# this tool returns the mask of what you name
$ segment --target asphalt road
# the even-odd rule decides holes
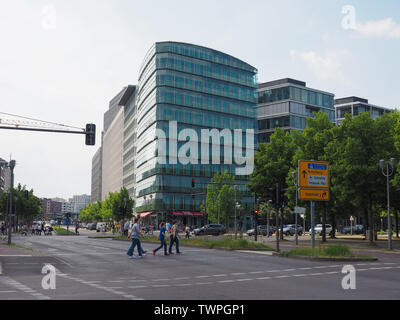
[[[400,299],[400,260],[397,254],[374,263],[355,262],[356,274],[356,290],[344,290],[341,285],[343,277],[342,268],[349,263],[314,262],[276,257],[265,254],[181,247],[183,254],[164,257],[161,250],[155,257],[151,252],[156,246],[152,244],[143,244],[148,253],[144,259],[130,260],[126,254],[130,243],[103,239],[91,239],[83,235],[78,237],[59,236],[47,237],[14,237],[15,243],[38,250],[29,257],[0,257],[3,273],[0,277],[0,300],[12,299],[55,300],[71,299],[146,300],[254,300],[299,299],[321,300],[332,299]],[[57,269],[56,290],[43,290],[42,285],[42,266],[50,263]]]

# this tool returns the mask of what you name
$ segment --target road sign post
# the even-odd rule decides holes
[[[327,162],[300,160],[298,165],[299,173],[299,200],[307,200],[311,202],[311,236],[312,248],[315,248],[315,201],[330,201],[329,163]]]

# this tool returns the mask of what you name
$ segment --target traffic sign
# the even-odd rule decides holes
[[[306,212],[306,208],[300,207],[295,207],[295,213],[300,214],[305,214]]]
[[[310,161],[306,161],[300,160],[299,163],[299,188],[314,188],[318,189],[329,188],[329,162]]]
[[[330,199],[330,193],[329,189],[301,189],[299,192],[299,199],[301,200],[320,201],[329,201]]]

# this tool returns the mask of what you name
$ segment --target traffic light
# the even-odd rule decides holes
[[[254,205],[254,214],[257,215],[261,212],[260,211],[257,201]]]
[[[94,124],[87,124],[86,127],[86,145],[93,146],[95,145],[96,127],[96,125]]]
[[[286,194],[287,189],[284,189],[280,187],[279,186],[277,194],[278,196],[278,202],[277,200],[278,205],[282,206],[283,208],[286,203],[287,203]]]
[[[195,188],[195,180],[193,177],[192,182],[192,188]]]

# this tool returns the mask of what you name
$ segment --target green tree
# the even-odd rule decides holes
[[[250,182],[248,186],[251,191],[256,193],[258,197],[265,201],[270,200],[268,189],[278,184],[282,187],[286,189],[286,179],[292,167],[292,161],[297,148],[295,141],[299,133],[294,132],[293,134],[285,133],[281,128],[277,128],[275,132],[271,137],[271,143],[259,143],[259,150],[255,156],[255,167],[253,172],[250,177]]]
[[[332,130],[334,125],[326,113],[320,111],[319,113],[314,113],[314,118],[307,118],[307,126],[302,135],[296,135],[296,142],[297,148],[294,158],[293,156],[292,168],[288,174],[287,179],[288,190],[287,194],[289,201],[289,206],[293,208],[295,204],[296,194],[296,180],[292,177],[292,172],[298,173],[298,160],[305,160],[326,161],[328,158],[325,148],[331,142],[333,138]],[[324,230],[326,222],[328,210],[333,206],[334,201],[331,193],[331,199],[330,203],[316,203],[316,209],[322,212],[322,222]],[[326,242],[326,234],[323,232],[323,241]],[[308,207],[308,202],[306,206]]]
[[[353,118],[349,115],[347,115],[341,126],[333,128],[333,140],[328,144],[327,149],[328,159],[333,159],[334,165],[332,169],[331,177],[332,191],[341,203],[349,203],[363,212],[370,232],[370,241],[373,242],[373,237],[374,215],[373,208],[375,203],[384,203],[385,195],[385,180],[379,168],[379,159],[389,159],[394,152],[394,142],[393,131],[394,123],[393,118],[389,115],[385,115],[375,120],[372,119],[370,113],[363,113]]]
[[[15,221],[17,225],[21,222],[24,223],[28,223],[32,221],[36,217],[40,215],[42,211],[41,202],[39,198],[35,196],[33,190],[27,190],[25,185],[22,188],[21,184],[18,184],[17,188],[13,188],[13,199],[14,197],[13,206],[13,210],[16,214],[16,219]],[[3,218],[5,218],[5,213],[9,205],[9,198],[7,193],[3,192],[0,196],[0,210],[3,214]],[[26,199],[26,190],[28,196]]]
[[[235,189],[234,187],[235,177],[226,171],[222,173],[216,173],[207,188],[207,196],[206,205],[208,217],[211,222],[216,223],[223,223],[229,225],[231,216],[234,214],[235,198]],[[242,192],[238,189],[236,193],[236,201],[240,203]]]

